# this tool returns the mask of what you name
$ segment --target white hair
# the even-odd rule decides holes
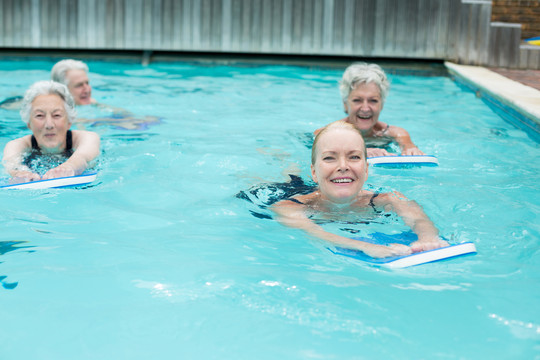
[[[382,101],[384,102],[389,90],[390,84],[385,73],[379,65],[360,62],[361,63],[355,63],[349,66],[345,71],[339,86],[340,92],[343,102],[346,102],[351,91],[355,88],[357,84],[367,84],[372,82],[376,84],[379,88]]]
[[[23,99],[20,114],[23,121],[27,124],[29,123],[32,109],[32,103],[35,99],[37,97],[41,95],[57,95],[63,100],[68,120],[71,124],[75,119],[77,114],[75,107],[75,103],[73,98],[66,86],[60,83],[52,81],[39,81],[30,86],[30,87],[26,92]]]
[[[58,82],[67,86],[69,85],[67,80],[66,75],[69,70],[83,70],[87,73],[89,72],[89,68],[84,62],[77,60],[69,59],[65,59],[67,60],[62,60],[56,63],[53,67],[51,71],[51,77],[53,81]]]

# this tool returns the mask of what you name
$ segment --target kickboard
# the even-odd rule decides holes
[[[65,177],[43,180],[39,180],[30,182],[11,184],[7,182],[3,182],[0,188],[5,189],[40,189],[59,188],[63,188],[86,185],[94,181],[97,176],[97,172],[86,172],[80,175]]]
[[[393,156],[386,156],[368,157],[367,160],[368,163],[374,166],[400,166],[404,165],[427,166],[438,166],[438,160],[435,156],[431,155],[395,155]]]
[[[338,247],[334,250],[329,250],[336,254],[353,258],[376,265],[392,268],[402,268],[424,264],[453,258],[466,255],[471,255],[476,253],[476,246],[471,242],[464,242],[459,244],[453,244],[449,246],[437,249],[414,253],[410,255],[389,257],[385,258],[373,258],[360,251]],[[376,233],[370,234],[370,238],[354,238],[360,240],[381,245],[387,245],[391,243],[398,243],[408,245],[417,240],[417,236],[411,232],[407,232],[399,234],[390,235],[376,232]]]

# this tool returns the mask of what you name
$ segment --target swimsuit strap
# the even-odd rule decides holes
[[[65,150],[66,152],[72,150],[72,131],[70,130],[68,130],[66,134],[66,148]]]
[[[380,213],[381,211],[376,209],[375,205],[373,201],[379,194],[380,193],[374,193],[370,199],[369,204],[374,210],[375,212]],[[287,200],[303,205],[305,204],[295,198],[288,198]]]
[[[33,134],[31,137],[31,143],[32,149],[39,150],[40,150],[39,146],[38,146],[36,138],[35,138]]]
[[[369,204],[373,209],[376,213],[381,213],[381,211],[376,209],[374,202],[373,203],[374,198],[375,198],[380,194],[376,192],[376,193],[373,194],[369,202]]]
[[[390,126],[388,123],[386,127],[382,132],[382,134],[385,134],[388,130]]]
[[[291,201],[295,203],[297,203],[303,205],[305,204],[295,198],[288,198],[287,200]]]

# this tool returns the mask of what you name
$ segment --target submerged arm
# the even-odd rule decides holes
[[[400,147],[402,152],[401,155],[424,155],[424,153],[418,149],[416,145],[413,143],[409,134],[405,129],[398,127],[394,126],[390,126],[388,130],[388,135],[396,141]]]
[[[3,154],[3,164],[5,169],[12,177],[24,182],[30,181],[41,180],[39,174],[33,173],[30,168],[29,168],[23,164],[23,155],[31,146],[29,135],[11,141],[6,144]]]
[[[410,227],[413,232],[418,236],[418,240],[411,245],[412,250],[415,252],[435,249],[444,246],[448,246],[448,243],[440,238],[438,230],[419,205],[414,201],[409,200],[402,194],[398,192],[382,194],[376,198],[375,204],[383,206],[387,211],[392,211],[402,218],[405,224]]]
[[[110,105],[99,103],[98,102],[94,100],[93,106],[94,105],[100,109],[110,111],[117,115],[120,115],[125,117],[129,117],[133,116],[133,114],[127,110],[122,108],[116,107]]]
[[[380,148],[374,148],[368,147],[367,149],[366,147],[367,156],[370,157],[384,156],[395,155],[394,153],[391,153],[384,149]]]
[[[359,250],[372,257],[379,258],[397,255],[404,255],[412,253],[410,248],[404,245],[397,244],[393,244],[389,246],[382,246],[352,239],[328,232],[308,218],[304,213],[305,206],[286,200],[275,203],[272,209],[278,216],[278,221],[284,225],[294,228],[300,229],[313,236],[331,243],[336,246],[357,250]]]

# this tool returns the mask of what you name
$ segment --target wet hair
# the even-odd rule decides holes
[[[60,83],[52,81],[39,81],[30,86],[30,87],[25,94],[22,102],[22,106],[20,111],[21,119],[27,124],[29,123],[32,109],[32,103],[35,99],[37,97],[41,95],[57,95],[63,100],[68,120],[71,123],[76,118],[77,114],[75,107],[75,103],[73,98],[66,86]]]
[[[318,142],[322,135],[331,130],[336,129],[340,129],[349,130],[358,133],[362,139],[362,144],[364,151],[364,159],[367,159],[367,152],[364,139],[360,130],[353,125],[345,121],[341,120],[329,124],[323,128],[316,136],[313,143],[312,147],[311,160],[311,164],[314,165],[316,161],[317,151]]]
[[[84,62],[77,60],[69,59],[65,59],[67,60],[62,60],[56,63],[53,67],[51,71],[51,77],[53,81],[58,82],[67,86],[69,85],[66,75],[69,70],[83,70],[87,73],[89,72],[89,68]]]
[[[379,88],[382,101],[384,103],[389,90],[390,84],[386,75],[382,68],[376,64],[369,64],[363,62],[355,63],[346,68],[339,85],[340,92],[343,102],[346,102],[351,91],[355,88],[357,84],[367,84],[372,82],[376,84]]]

